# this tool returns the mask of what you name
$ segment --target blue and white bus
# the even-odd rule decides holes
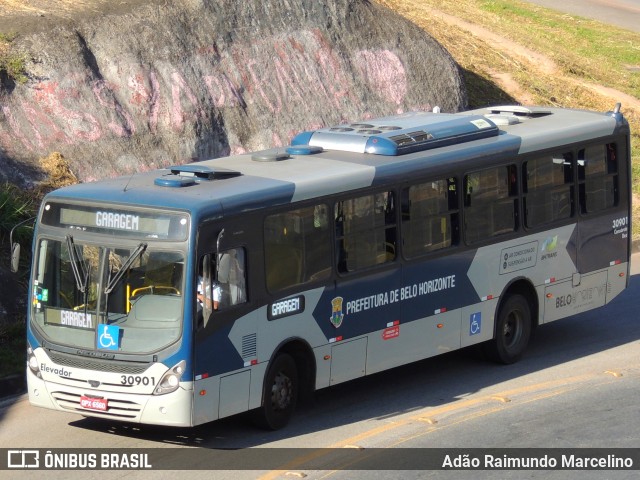
[[[630,129],[618,106],[605,113],[539,107],[503,106],[458,113],[408,113],[297,134],[291,146],[193,163],[101,182],[81,184],[54,191],[45,197],[36,223],[28,318],[28,395],[32,405],[94,417],[159,425],[192,426],[251,410],[260,424],[275,430],[288,422],[301,394],[475,344],[502,363],[520,360],[535,327],[607,304],[626,288],[629,278],[630,236]]]

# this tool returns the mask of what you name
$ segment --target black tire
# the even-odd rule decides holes
[[[525,296],[516,294],[509,297],[500,308],[496,321],[495,335],[493,341],[488,343],[486,351],[490,358],[498,362],[505,364],[511,364],[517,362],[522,356],[529,342],[531,336],[532,328],[531,307]]]
[[[294,359],[286,353],[282,353],[275,358],[269,368],[264,382],[262,407],[254,412],[254,422],[262,428],[270,430],[278,430],[287,425],[291,418],[295,409],[299,392],[298,371]]]

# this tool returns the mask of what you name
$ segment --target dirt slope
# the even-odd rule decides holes
[[[576,84],[587,88],[600,95],[610,98],[613,104],[619,101],[627,108],[637,110],[640,114],[640,100],[637,98],[615,89],[567,76],[562,74],[561,70],[554,60],[538,52],[532,50],[507,38],[485,28],[437,10],[429,9],[429,14],[461,29],[497,49],[504,55],[515,58],[521,62],[525,62],[544,74],[555,76],[568,84]],[[520,86],[508,73],[492,70],[491,74],[496,83],[510,95],[517,99],[522,105],[536,103],[530,93],[523,90]]]

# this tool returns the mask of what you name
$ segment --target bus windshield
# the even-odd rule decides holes
[[[160,250],[147,242],[127,247],[106,246],[79,242],[68,236],[63,240],[41,239],[38,243],[33,279],[32,324],[51,343],[82,349],[134,354],[155,352],[176,341],[181,336],[183,311],[183,277],[184,255],[176,251]]]

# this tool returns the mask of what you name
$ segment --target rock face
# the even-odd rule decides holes
[[[447,52],[423,31],[387,9],[366,0],[180,0],[129,1],[126,9],[64,19],[18,36],[11,48],[27,53],[28,82],[19,85],[5,79],[0,86],[0,179],[27,185],[39,178],[38,158],[59,150],[70,162],[74,173],[83,182],[229,154],[288,144],[293,135],[302,130],[412,110],[439,107],[444,111],[459,111],[467,105],[460,70]]]

